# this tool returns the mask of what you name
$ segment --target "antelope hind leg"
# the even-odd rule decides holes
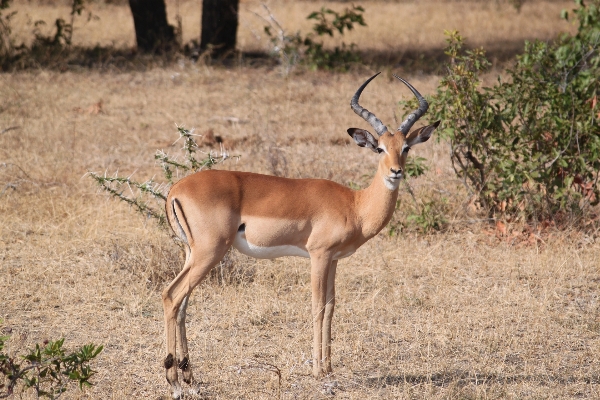
[[[166,378],[171,386],[172,394],[173,398],[179,398],[182,393],[182,389],[178,379],[177,370],[176,336],[177,326],[176,320],[178,311],[189,294],[188,275],[190,271],[190,266],[188,263],[179,274],[163,292],[162,296],[164,312],[167,356],[164,361],[164,366],[166,370]]]
[[[188,304],[189,296],[186,296],[178,310],[177,317],[177,334],[178,352],[179,356],[177,361],[178,363],[178,367],[182,372],[184,382],[191,385],[193,382],[193,377],[192,370],[189,359],[189,355],[185,323],[186,321],[186,312]]]

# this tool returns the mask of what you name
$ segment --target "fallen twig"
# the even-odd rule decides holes
[[[3,134],[9,131],[13,130],[20,129],[20,126],[11,126],[13,127],[6,128],[1,131],[0,130],[0,134]]]

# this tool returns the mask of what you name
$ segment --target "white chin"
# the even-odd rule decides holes
[[[400,181],[400,179],[394,179],[386,177],[385,179],[384,177],[384,183],[387,189],[392,190],[392,191],[397,189],[399,185]]]

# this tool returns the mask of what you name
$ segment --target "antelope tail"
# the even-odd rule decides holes
[[[174,198],[171,205],[172,207],[172,218],[169,218],[170,225],[173,230],[178,238],[182,240],[185,244],[189,246],[191,241],[193,240],[186,218],[180,203],[176,198]]]

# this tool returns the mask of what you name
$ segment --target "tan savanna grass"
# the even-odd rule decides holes
[[[0,75],[0,129],[20,127],[0,134],[0,265],[0,318],[4,319],[2,330],[12,335],[8,350],[14,355],[40,341],[64,337],[69,348],[89,342],[106,346],[96,363],[95,386],[82,393],[73,388],[63,398],[156,398],[168,392],[161,360],[165,357],[160,291],[182,264],[177,246],[151,222],[99,192],[85,174],[89,170],[145,178],[161,176],[152,159],[157,148],[176,154],[182,143],[175,143],[175,123],[184,124],[202,134],[210,130],[236,145],[229,153],[242,156],[218,167],[297,177],[318,177],[365,185],[375,170],[377,156],[346,141],[348,126],[367,127],[348,107],[349,98],[368,74],[305,73],[282,77],[277,69],[204,67],[183,60],[178,65],[144,72],[31,72]],[[519,246],[487,236],[478,225],[463,222],[477,217],[463,211],[465,199],[451,171],[444,144],[433,141],[415,149],[432,167],[426,175],[410,182],[420,202],[441,191],[450,199],[456,213],[450,233],[426,236],[409,233],[391,238],[384,232],[341,263],[337,279],[338,300],[334,322],[333,360],[336,398],[600,398],[598,284],[599,242],[578,232],[557,232],[534,245]],[[188,313],[192,364],[208,398],[324,398],[329,396],[310,374],[311,335],[309,261],[298,258],[258,261],[233,253],[223,280],[213,276],[194,291]],[[373,82],[363,95],[362,103],[393,127],[397,101],[409,95],[407,89],[386,74]],[[499,25],[512,23],[501,19],[529,18],[530,26],[542,26],[532,10],[555,7],[555,3],[533,2],[518,14],[489,8]],[[434,92],[439,76],[412,75],[406,77],[425,94]],[[115,18],[101,17],[116,38],[125,36],[126,26],[112,25],[127,9],[104,7],[115,12]],[[321,3],[273,4],[283,21],[302,23],[284,12],[294,7],[317,8]],[[367,3],[365,8],[390,10],[387,14],[401,14],[415,4]],[[464,3],[430,5],[432,20],[443,10],[463,9]],[[367,18],[369,35],[395,41]],[[565,29],[565,25],[556,21],[540,31],[540,37]],[[398,215],[404,215],[412,202],[404,187]],[[510,29],[504,34],[507,42],[530,34]],[[478,32],[482,20],[467,18],[465,29]],[[445,28],[440,18],[438,33]]]
[[[524,40],[536,38],[547,40],[555,37],[558,31],[573,31],[574,26],[560,19],[561,10],[574,8],[572,1],[526,2],[519,14],[505,1],[450,1],[425,0],[421,1],[391,2],[371,1],[359,2],[365,9],[364,17],[368,27],[361,27],[333,39],[323,38],[327,46],[355,43],[359,49],[384,53],[396,57],[409,50],[443,48],[445,43],[443,31],[457,29],[468,39],[471,45],[499,49],[509,46],[521,47]],[[340,13],[352,3],[339,2],[276,0],[264,1],[248,0],[241,2],[238,41],[238,49],[249,52],[264,51],[270,48],[269,39],[263,30],[271,14],[290,35],[300,31],[304,36],[311,31],[315,21],[305,19],[312,12],[326,6]],[[87,5],[86,11],[97,17],[88,21],[87,14],[75,19],[74,45],[130,47],[135,44],[133,21],[128,7],[106,4],[98,2]],[[39,28],[41,32],[50,35],[54,28],[53,22],[56,18],[68,16],[69,6],[54,0],[58,5],[15,4],[10,8],[18,11],[13,24],[15,37],[24,42],[30,41],[33,24],[41,18],[48,24]],[[167,5],[167,14],[171,23],[175,26],[179,15],[182,22],[182,37],[184,44],[200,38],[201,5],[197,2],[168,0]]]

